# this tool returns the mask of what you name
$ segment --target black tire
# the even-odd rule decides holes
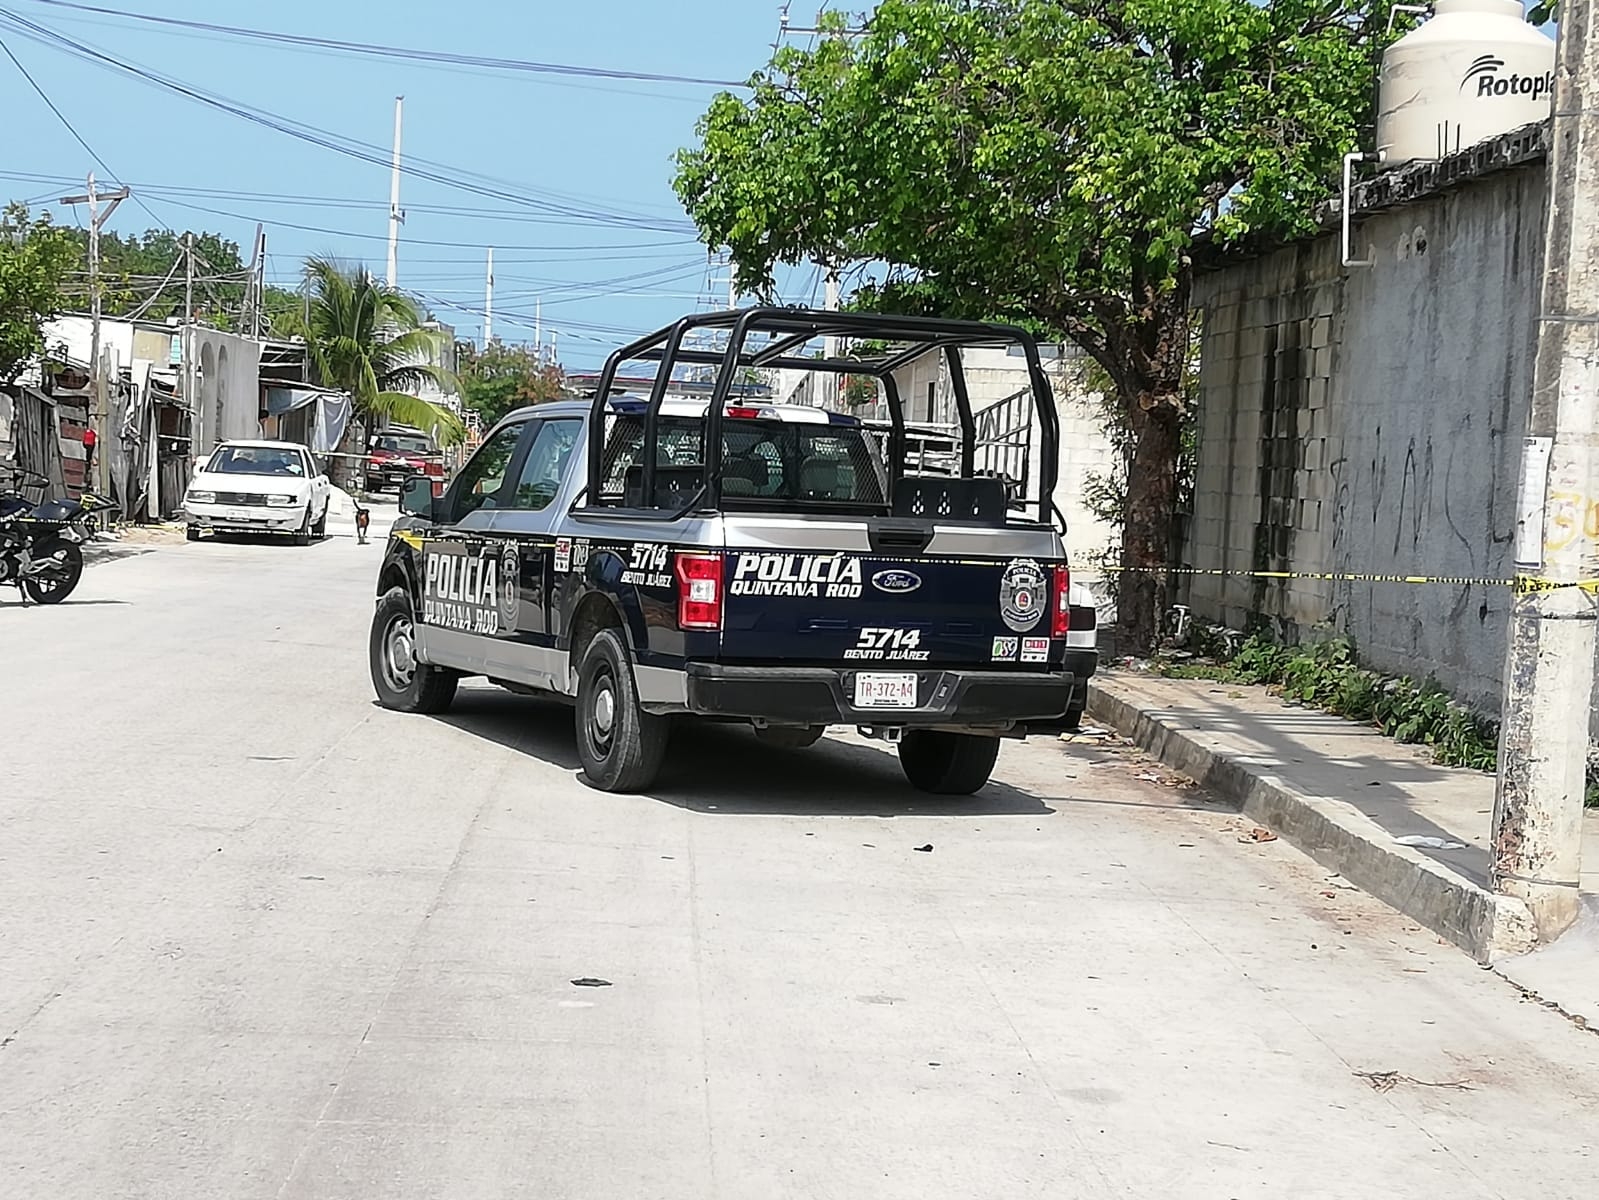
[[[1065,731],[1074,733],[1080,730],[1085,711],[1084,705],[1074,703],[1066,712],[1062,720],[1062,726]]]
[[[905,732],[899,744],[899,756],[903,772],[910,783],[920,791],[942,795],[969,795],[981,789],[989,780],[998,755],[999,738],[985,736],[921,730]]]
[[[310,546],[312,539],[311,503],[308,501],[301,527],[293,535],[294,544],[298,546]]]
[[[592,787],[609,792],[637,792],[650,786],[657,777],[669,741],[670,719],[645,712],[639,704],[630,657],[620,634],[616,629],[601,629],[587,645],[579,671],[576,724],[579,758],[587,781]]]
[[[311,528],[311,533],[316,539],[321,539],[327,536],[326,531],[328,512],[328,505],[325,505],[320,516]]]
[[[189,542],[197,542],[201,540],[201,532],[198,526],[190,524],[185,526],[185,539]]]
[[[409,596],[403,588],[395,587],[386,592],[377,605],[369,639],[369,667],[377,698],[383,707],[402,712],[433,714],[447,710],[455,697],[459,676],[453,671],[417,662],[415,658],[414,618]]]
[[[26,595],[37,604],[52,604],[62,602],[74,591],[82,576],[84,562],[81,550],[76,544],[62,540],[52,540],[37,547],[32,556],[37,559],[63,554],[61,570],[47,575],[26,576],[19,582]]]

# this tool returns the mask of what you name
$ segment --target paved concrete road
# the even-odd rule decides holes
[[[1238,818],[1155,781],[1130,759],[1046,741],[1005,748],[997,782],[975,800],[941,805],[907,791],[890,756],[847,738],[807,752],[768,752],[734,729],[685,736],[657,796],[620,798],[589,791],[578,781],[568,713],[475,687],[446,719],[397,716],[373,707],[364,662],[371,579],[381,548],[340,539],[316,546],[188,544],[92,567],[75,602],[52,610],[0,604],[0,1194],[33,1200],[137,1198],[814,1197],[1592,1197],[1599,1042],[1361,896],[1339,888],[1283,844],[1240,845]]]

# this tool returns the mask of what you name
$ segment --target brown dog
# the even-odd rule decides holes
[[[358,506],[356,509],[355,520],[358,538],[358,544],[367,544],[367,533],[370,522],[370,510]]]

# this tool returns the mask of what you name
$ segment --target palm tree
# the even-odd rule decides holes
[[[433,432],[441,445],[453,444],[464,436],[464,427],[458,415],[411,393],[431,383],[444,390],[457,390],[452,374],[430,363],[442,348],[443,334],[423,328],[423,313],[410,297],[372,276],[364,267],[313,256],[305,265],[312,296],[306,313],[297,322],[322,385],[347,392],[353,400],[354,415],[369,426],[376,417]]]

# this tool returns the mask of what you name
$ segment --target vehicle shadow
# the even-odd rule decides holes
[[[809,749],[784,749],[763,745],[746,726],[683,720],[676,722],[659,782],[644,795],[659,802],[703,814],[814,816],[1043,816],[1056,810],[1038,797],[995,779],[974,796],[934,796],[914,790],[904,779],[893,751],[826,738]],[[520,696],[492,687],[462,686],[450,711],[432,718],[451,727],[566,770],[579,772],[573,709],[559,702]]]
[[[313,538],[308,547],[295,547],[292,535],[266,532],[231,532],[213,531],[203,536],[200,544],[207,542],[214,542],[221,545],[264,546],[274,545],[304,550],[311,549],[330,543],[335,539],[331,534]]]
[[[747,727],[682,721],[676,728],[659,784],[647,794],[660,802],[699,813],[745,815],[915,817],[944,816],[1045,816],[1056,810],[1039,797],[994,779],[972,796],[937,796],[917,791],[905,780],[893,750],[827,738],[806,749],[775,748],[761,743]]]
[[[517,695],[494,686],[462,686],[448,712],[434,715],[431,719],[566,770],[576,771],[581,767],[576,750],[573,708],[557,701]]]
[[[113,598],[89,599],[74,599],[70,596],[58,603],[42,605],[30,600],[24,601],[18,599],[0,600],[0,608],[42,608],[77,607],[107,605],[128,605],[130,601]]]

